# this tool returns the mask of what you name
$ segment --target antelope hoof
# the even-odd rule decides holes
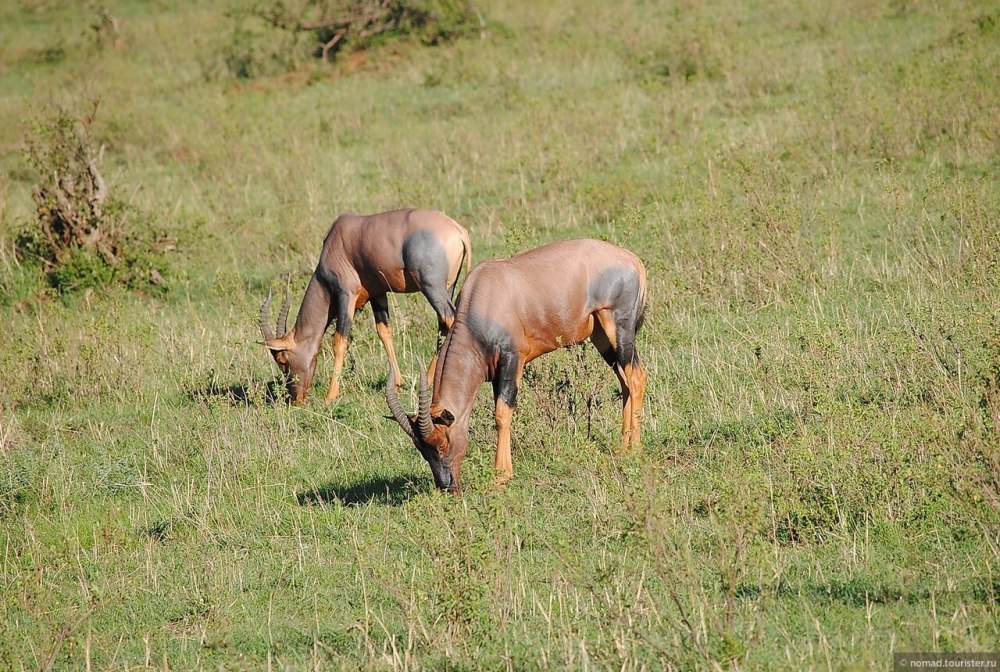
[[[640,444],[638,433],[631,431],[622,434],[621,452],[625,453],[637,448]]]
[[[504,491],[513,478],[513,474],[499,472],[494,476],[493,489],[499,491]]]

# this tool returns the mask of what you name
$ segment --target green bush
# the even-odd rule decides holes
[[[481,29],[482,19],[466,0],[303,0],[288,2],[270,0],[259,4],[247,11],[235,15],[236,25],[230,42],[223,49],[222,55],[228,71],[237,78],[249,78],[292,69],[311,59],[333,61],[338,53],[362,50],[393,39],[414,38],[426,45],[439,45]]]
[[[108,188],[100,172],[104,148],[95,149],[90,129],[99,103],[92,100],[89,110],[78,118],[65,109],[59,109],[35,124],[26,141],[26,159],[39,175],[32,194],[36,207],[36,219],[23,228],[16,237],[15,250],[19,260],[38,264],[48,284],[60,293],[118,283],[132,286],[152,284],[163,286],[162,261],[155,252],[155,242],[149,240],[149,220],[133,206],[115,197]],[[137,232],[127,231],[126,223],[131,221]]]

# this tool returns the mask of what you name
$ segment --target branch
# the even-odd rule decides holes
[[[323,44],[322,49],[322,57],[323,61],[327,61],[329,51],[344,37],[348,34],[348,28],[343,28],[337,32],[332,39]]]
[[[96,165],[97,161],[93,156],[87,160],[87,168],[93,182],[95,189],[92,199],[93,203],[98,205],[103,203],[106,199],[107,195],[107,190],[106,185]],[[101,150],[103,154],[103,144]]]

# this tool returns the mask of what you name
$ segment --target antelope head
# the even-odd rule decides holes
[[[460,464],[465,451],[458,448],[463,442],[452,440],[454,415],[446,409],[435,415],[431,414],[431,394],[425,370],[421,361],[420,365],[420,382],[418,400],[418,413],[412,416],[406,413],[398,399],[394,382],[395,378],[394,368],[390,362],[385,391],[386,400],[393,417],[413,442],[430,467],[437,487],[452,492],[457,492],[460,488]]]
[[[270,304],[273,294],[271,290],[260,309],[260,320],[259,324],[264,340],[264,344],[269,350],[285,377],[287,391],[292,402],[298,403],[304,401],[309,388],[315,367],[315,357],[309,356],[297,349],[294,330],[288,331],[286,327],[289,308],[289,299],[287,287],[285,297],[278,315],[277,328],[278,337],[270,325]]]

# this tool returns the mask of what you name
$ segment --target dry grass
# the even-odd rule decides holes
[[[120,21],[117,47],[99,44],[88,32],[89,10],[32,2],[0,9],[0,147],[16,146],[25,130],[17,121],[49,99],[99,93],[108,106],[93,131],[107,148],[105,176],[176,243],[162,295],[113,288],[51,299],[32,265],[11,255],[15,230],[31,217],[31,174],[15,152],[0,161],[10,184],[0,187],[0,310],[10,337],[0,399],[0,596],[0,667],[484,669],[885,668],[894,650],[996,651],[1000,494],[1000,326],[996,11],[987,2],[706,4],[492,3],[481,7],[491,24],[487,36],[433,49],[405,43],[365,52],[362,59],[247,82],[204,76],[231,24],[221,4],[176,9],[126,1],[109,8]],[[419,456],[383,415],[384,357],[367,314],[358,317],[340,403],[289,408],[274,401],[276,370],[256,341],[254,314],[273,276],[289,271],[301,292],[330,219],[342,210],[375,211],[406,204],[442,208],[471,230],[478,260],[586,234],[628,245],[647,262],[653,303],[639,345],[651,373],[643,450],[616,455],[616,384],[592,349],[562,351],[533,363],[513,426],[516,479],[504,493],[491,490],[493,421],[486,389],[475,411],[464,498],[440,496]],[[400,361],[409,369],[434,346],[435,326],[429,306],[414,297],[397,297],[393,305]]]

